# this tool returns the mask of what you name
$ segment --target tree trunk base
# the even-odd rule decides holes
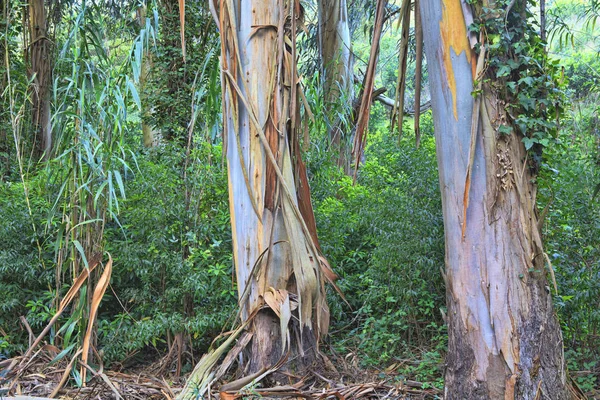
[[[321,358],[318,351],[315,334],[312,330],[306,328],[301,332],[299,322],[294,318],[291,320],[288,328],[289,338],[286,351],[283,350],[282,344],[280,321],[279,317],[270,309],[262,309],[254,318],[252,325],[253,336],[251,342],[247,348],[245,356],[245,361],[244,375],[249,375],[272,368],[282,361],[285,361],[280,369],[267,377],[268,384],[290,384],[290,375],[303,376],[309,369],[317,367]]]

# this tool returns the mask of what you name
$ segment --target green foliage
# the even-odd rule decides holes
[[[556,142],[559,123],[563,110],[564,94],[562,90],[563,82],[559,62],[548,57],[544,43],[539,36],[533,14],[527,4],[532,2],[520,2],[503,1],[494,3],[494,7],[490,8],[480,5],[477,17],[468,30],[478,35],[484,35],[488,66],[484,81],[502,94],[502,99],[506,99],[504,106],[511,121],[506,121],[507,127],[515,126],[519,129],[525,147],[530,153],[537,169],[540,163],[543,149]],[[508,133],[511,129],[501,128],[501,132]]]
[[[8,222],[0,228],[0,288],[4,296],[0,302],[0,350],[2,356],[11,356],[25,350],[28,338],[17,317],[24,315],[34,331],[39,332],[56,311],[56,303],[67,291],[73,278],[87,263],[87,255],[104,248],[114,256],[114,265],[110,287],[103,298],[98,319],[98,344],[106,362],[119,362],[147,347],[155,347],[163,351],[168,338],[180,333],[200,348],[205,348],[224,326],[234,307],[236,290],[232,282],[231,246],[225,177],[220,164],[220,147],[211,145],[217,135],[220,106],[215,88],[219,88],[215,52],[209,50],[196,77],[192,75],[186,100],[193,99],[194,107],[178,107],[177,112],[190,123],[177,121],[179,132],[193,135],[188,149],[166,143],[145,153],[140,150],[139,114],[141,103],[148,98],[137,92],[141,67],[140,58],[151,47],[154,25],[146,25],[137,39],[115,40],[118,34],[131,35],[123,25],[111,25],[104,10],[78,3],[63,19],[63,30],[56,32],[61,51],[55,70],[53,93],[53,131],[56,138],[55,157],[42,169],[25,174],[21,183],[1,183],[0,215]],[[57,322],[47,339],[69,352],[77,350],[73,345],[82,338],[87,323],[86,294],[91,289],[83,285],[79,297]],[[3,100],[22,101],[13,94],[26,93],[27,82],[21,79]],[[11,114],[8,123],[20,118]],[[17,136],[24,143],[28,139]]]
[[[572,56],[566,57],[560,61],[564,69],[564,75],[568,77],[568,83],[569,97],[579,101],[589,101],[591,96],[595,95],[600,87],[600,60],[595,52],[582,50],[573,53]]]
[[[444,363],[443,354],[436,348],[435,350],[422,352],[419,358],[403,360],[400,364],[400,366],[395,372],[399,373],[396,380],[403,381],[409,379],[413,379],[423,383],[423,389],[434,387],[442,390],[444,386],[443,371]],[[445,341],[442,341],[443,345],[439,346],[445,351]]]
[[[187,207],[182,173],[185,154],[179,146],[160,147],[137,157],[139,168],[124,181],[127,198],[120,201],[120,226],[114,221],[107,224],[105,235],[106,248],[115,257],[111,286],[101,305],[98,326],[98,338],[106,363],[117,362],[147,347],[155,347],[164,351],[168,335],[182,332],[193,338],[195,346],[204,349],[221,330],[233,313],[237,291],[232,282],[231,240],[225,175],[220,165],[220,147],[205,143],[191,153],[192,162],[188,168],[190,201]],[[56,277],[53,258],[55,229],[38,237],[42,245],[41,262],[32,226],[43,227],[53,203],[47,195],[47,176],[42,173],[28,181],[34,216],[29,215],[23,196],[22,183],[0,185],[0,218],[8,223],[0,225],[0,288],[2,295],[0,303],[0,355],[9,356],[26,350],[27,334],[19,325],[18,316],[24,315],[34,330],[39,332],[54,313],[54,286]],[[71,322],[77,319],[67,315],[58,321],[56,332],[65,348],[70,344],[67,334],[72,331]],[[184,307],[184,297],[189,294],[194,309],[190,314]],[[66,285],[60,288],[63,294],[68,289]]]
[[[113,288],[121,301],[107,301],[107,319],[100,325],[101,331],[100,337],[105,345],[105,355],[110,360],[120,360],[127,354],[149,346],[159,346],[171,335],[181,332],[191,335],[201,348],[206,348],[223,327],[233,311],[237,292],[232,284],[231,236],[229,225],[226,180],[221,167],[210,160],[220,160],[220,148],[206,143],[190,155],[195,162],[189,167],[190,204],[186,205],[184,185],[181,173],[185,156],[177,145],[154,149],[147,155],[138,158],[139,172],[127,185],[128,198],[123,202],[120,217],[122,229],[114,225],[106,233],[108,250],[115,255],[115,274],[112,281]],[[185,310],[185,296],[190,294],[193,311]]]
[[[220,121],[220,90],[218,56],[219,41],[212,17],[205,2],[187,2],[185,27],[186,37],[186,59],[184,63],[180,35],[179,9],[176,2],[166,2],[158,11],[160,18],[160,26],[157,40],[151,51],[152,57],[152,65],[145,91],[142,95],[144,102],[152,109],[147,121],[159,131],[164,138],[176,141],[183,145],[187,142],[191,106],[198,87],[207,87],[210,95],[203,100],[208,103],[215,102],[215,104],[205,104],[204,111],[208,111],[207,122],[211,121],[209,133],[214,141],[219,133],[217,121]],[[202,75],[203,82],[196,81],[201,71],[210,72]]]
[[[552,2],[547,14],[548,27],[551,46],[552,50],[564,52],[570,49],[585,47],[596,51],[600,48],[598,19],[600,15],[600,3],[596,0],[586,0],[574,1],[561,0]]]
[[[15,160],[15,135],[18,139],[27,128],[29,116],[25,111],[25,105],[29,102],[27,89],[28,83],[25,61],[21,56],[22,52],[20,48],[20,37],[23,33],[23,27],[19,22],[23,17],[23,7],[19,7],[18,2],[14,0],[4,0],[0,9],[0,181],[18,179],[17,164]],[[13,123],[17,118],[17,112],[21,123],[13,127]],[[25,149],[30,149],[30,142],[23,143]]]
[[[55,70],[53,122],[59,149],[45,169],[25,168],[21,179],[15,158],[14,139],[26,150],[27,73],[18,49],[20,24],[6,26],[0,21],[2,50],[8,45],[12,85],[3,94],[0,112],[0,161],[9,160],[0,171],[0,358],[24,352],[29,340],[17,317],[24,316],[35,332],[39,332],[56,310],[56,300],[65,294],[72,279],[70,268],[57,268],[60,248],[67,249],[63,262],[70,263],[82,254],[70,235],[75,229],[94,234],[103,229],[100,245],[114,256],[113,275],[98,316],[98,347],[108,364],[124,363],[137,355],[164,355],[174,335],[183,334],[201,352],[229,321],[237,305],[233,275],[226,175],[221,164],[218,43],[205,2],[188,2],[186,17],[187,62],[182,61],[177,2],[149,6],[150,21],[142,28],[130,21],[113,28],[106,9],[82,16],[79,2],[69,9],[57,34],[57,49],[64,49]],[[325,104],[318,73],[304,73],[303,85],[315,119],[310,125],[310,147],[306,156],[321,247],[336,273],[350,308],[330,289],[332,347],[343,355],[355,352],[365,367],[381,369],[393,364],[399,380],[415,379],[441,389],[447,334],[443,319],[445,291],[440,271],[444,264],[444,240],[431,114],[421,115],[422,145],[416,151],[409,117],[405,121],[405,138],[391,138],[387,112],[379,102],[372,106],[368,147],[355,185],[336,165],[338,157],[328,144],[328,129],[341,118],[345,127],[351,127],[348,110],[353,106],[343,95],[335,104]],[[563,86],[556,81],[562,70],[543,53],[544,44],[520,12],[531,18],[527,10],[514,8],[507,17],[486,10],[470,29],[487,33],[488,72],[511,101],[508,112],[540,166],[538,202],[541,210],[549,204],[543,231],[548,254],[555,270],[559,291],[554,300],[562,324],[569,367],[574,376],[583,390],[591,392],[598,385],[600,314],[597,306],[600,293],[600,209],[592,195],[600,179],[598,168],[600,158],[596,91],[600,67],[596,54],[577,48],[562,60],[568,97],[582,101],[568,111],[558,131]],[[71,352],[85,327],[85,302],[89,288],[83,286],[80,299],[67,310],[47,339]],[[389,29],[383,39],[378,82],[393,89],[396,79],[395,33]],[[140,119],[146,118],[163,137],[157,148],[141,149]],[[368,35],[356,30],[354,51],[365,59],[369,49]],[[153,67],[144,88],[139,87],[144,53],[151,54]],[[67,217],[78,212],[84,225],[70,226]],[[352,4],[355,13],[374,5],[360,1]],[[140,104],[152,109],[148,116],[140,115]],[[19,8],[13,8],[13,20],[20,20]],[[6,107],[11,98],[15,107],[12,114]],[[7,75],[3,60],[0,79]],[[14,133],[12,122],[21,121]],[[192,141],[187,155],[188,133]],[[506,9],[508,1],[496,4]],[[102,221],[94,221],[103,210]],[[499,132],[512,133],[508,126]]]
[[[32,205],[33,217],[30,216],[24,197],[22,183],[5,183],[0,185],[0,220],[4,221],[0,226],[0,306],[0,355],[8,356],[24,350],[27,342],[27,333],[20,325],[18,317],[22,315],[27,317],[33,328],[39,329],[43,322],[47,321],[47,309],[51,307],[47,299],[48,288],[53,284],[55,277],[54,269],[47,263],[51,258],[52,251],[45,246],[39,250],[36,239],[43,243],[45,238],[36,236],[33,226],[43,220],[48,209],[48,205],[43,196],[44,185],[42,179],[27,182],[32,196]],[[41,249],[42,260],[39,258]]]
[[[358,183],[353,186],[351,178],[334,171],[332,166],[314,153],[310,154],[309,169],[313,190],[316,217],[322,249],[340,277],[339,285],[351,306],[351,310],[334,295],[330,297],[335,328],[345,333],[337,333],[334,345],[341,351],[358,350],[363,361],[368,365],[377,365],[407,356],[416,348],[441,345],[440,351],[444,351],[445,339],[441,339],[445,330],[440,311],[444,306],[444,290],[439,269],[443,267],[443,230],[435,158],[431,116],[427,113],[423,118],[424,141],[420,150],[414,150],[414,137],[406,136],[398,149],[397,139],[389,136],[389,126],[387,121],[375,119],[364,164],[360,170]]]
[[[559,290],[555,302],[562,326],[565,344],[568,349],[566,355],[571,371],[591,370],[597,373],[580,377],[584,386],[600,375],[598,368],[583,368],[584,364],[600,358],[600,341],[598,335],[600,328],[600,310],[597,305],[600,292],[600,204],[592,199],[593,191],[600,178],[598,163],[600,159],[597,108],[595,104],[581,103],[572,108],[572,117],[565,121],[565,127],[560,136],[563,145],[549,151],[547,155],[548,161],[543,167],[539,179],[541,207],[549,206],[543,230],[547,252],[554,267]]]

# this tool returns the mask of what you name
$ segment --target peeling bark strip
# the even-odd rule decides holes
[[[537,224],[533,173],[525,166],[526,154],[521,135],[514,129],[510,135],[499,135],[496,122],[505,117],[503,94],[488,84],[483,84],[477,103],[472,97],[476,61],[467,32],[467,21],[472,20],[471,8],[460,0],[420,0],[425,47],[427,53],[444,219],[446,248],[446,278],[449,325],[449,343],[446,378],[446,399],[569,399],[565,372],[562,338],[544,273],[542,244]],[[493,82],[496,76],[486,76]]]
[[[402,134],[402,127],[404,116],[404,100],[406,84],[406,80],[408,48],[410,22],[411,4],[411,0],[404,0],[400,11],[399,24],[401,24],[401,33],[398,68],[398,77],[396,87],[396,98],[394,102],[394,107],[391,116],[391,128],[394,129],[396,119],[398,124],[399,140],[400,141]]]
[[[415,30],[416,52],[415,83],[414,108],[415,112],[414,117],[414,126],[416,146],[419,149],[420,141],[420,116],[421,98],[422,76],[423,52],[423,33],[422,28],[421,13],[419,9],[419,0],[415,0]]]
[[[233,250],[238,286],[242,320],[251,322],[252,338],[245,362],[248,366],[247,374],[268,369],[286,357],[293,359],[296,367],[301,368],[316,359],[318,336],[327,332],[329,319],[321,268],[323,268],[319,252],[308,184],[298,144],[299,129],[297,76],[295,67],[294,34],[301,9],[299,1],[244,1],[222,0],[218,11],[222,48],[221,54],[224,116],[224,131],[228,164],[229,193],[233,238]]]
[[[363,92],[357,119],[356,130],[352,150],[352,156],[354,159],[354,170],[353,181],[356,182],[359,164],[366,144],[367,132],[370,113],[370,109],[372,102],[375,74],[376,66],[379,53],[379,45],[384,21],[385,7],[388,0],[378,0],[376,10],[372,38],[372,42],[369,61],[363,84]]]

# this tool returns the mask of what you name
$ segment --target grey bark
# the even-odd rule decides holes
[[[561,331],[554,311],[547,281],[541,238],[537,226],[534,177],[527,165],[526,153],[520,134],[500,135],[494,123],[504,112],[501,95],[491,86],[483,86],[483,98],[473,99],[473,67],[477,57],[471,49],[465,22],[469,8],[459,0],[421,0],[426,55],[428,63],[445,231],[446,253],[445,276],[447,291],[449,345],[447,360],[445,399],[566,399],[570,396],[567,388]],[[474,153],[470,152],[471,140],[475,140]],[[470,185],[465,192],[469,173]]]

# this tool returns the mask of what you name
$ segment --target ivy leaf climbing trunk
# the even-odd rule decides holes
[[[353,60],[350,29],[349,25],[347,0],[323,0],[318,2],[319,52],[320,56],[321,68],[327,115],[333,116],[334,112],[347,113],[341,118],[332,119],[329,135],[331,145],[338,153],[338,164],[349,175],[351,162],[350,149],[352,128],[350,123],[354,97],[354,85]]]
[[[523,139],[530,139],[539,133],[518,125],[518,115],[539,118],[539,107],[523,107],[518,100],[527,88],[519,88],[519,78],[543,79],[543,73],[523,64],[515,43],[520,42],[532,57],[543,57],[531,49],[537,49],[533,31],[527,31],[526,1],[513,0],[508,8],[499,6],[505,2],[490,2],[473,8],[462,0],[420,0],[425,46],[429,71],[445,229],[446,267],[449,343],[445,381],[447,399],[565,399],[570,397],[565,370],[561,332],[553,307],[547,275],[546,260],[536,216],[536,154],[526,151]],[[480,34],[467,30],[473,20],[479,20]],[[510,31],[511,42],[503,43],[501,36]],[[487,37],[500,38],[500,44],[487,42]]]
[[[34,133],[34,154],[38,157],[49,158],[52,144],[50,98],[51,73],[52,67],[51,42],[47,35],[47,15],[44,0],[29,0],[29,6],[28,10],[29,16],[29,76],[33,83],[31,92],[32,102],[32,117]]]
[[[314,361],[318,353],[318,338],[327,333],[330,314],[326,303],[322,269],[327,267],[319,251],[305,168],[301,160],[298,140],[299,108],[298,95],[300,88],[296,69],[295,36],[297,19],[301,17],[302,9],[298,1],[258,0],[240,2],[222,0],[218,11],[220,28],[224,119],[224,139],[227,157],[233,248],[242,321],[249,321],[252,338],[244,359],[249,374],[266,370],[288,359],[288,368],[301,369]]]

